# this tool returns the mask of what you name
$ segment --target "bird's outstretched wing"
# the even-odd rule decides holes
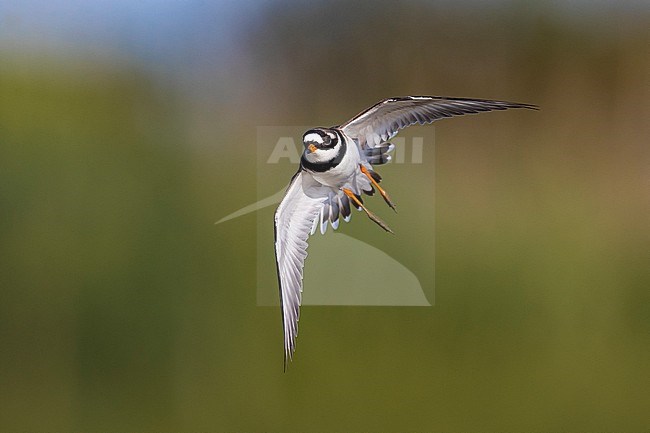
[[[276,211],[275,216],[275,251],[279,285],[284,334],[285,368],[287,359],[291,359],[294,351],[300,310],[304,262],[307,255],[307,241],[316,218],[319,214],[331,190],[317,182],[310,174],[301,170],[293,178],[282,201]]]
[[[372,148],[385,142],[397,134],[399,130],[417,123],[423,125],[442,118],[488,111],[515,108],[537,109],[535,105],[488,100],[427,96],[406,96],[386,99],[374,105],[340,126],[344,133],[357,141],[361,149]]]

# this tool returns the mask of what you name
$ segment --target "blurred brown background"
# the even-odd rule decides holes
[[[646,2],[477,2],[311,2],[245,0],[241,2],[26,1],[0,4],[0,431],[98,431],[301,431],[647,431],[650,400],[650,224],[650,8]],[[328,125],[337,123],[380,99],[412,93],[501,99],[539,104],[541,112],[488,114],[439,122],[436,131],[436,279],[436,305],[431,308],[308,307],[303,310],[296,360],[283,374],[281,324],[278,308],[256,306],[256,214],[216,226],[214,221],[256,200],[255,142],[258,125]],[[418,193],[417,185],[385,168],[395,198]],[[343,228],[347,234],[382,235],[359,218]],[[281,188],[293,172],[268,180]]]

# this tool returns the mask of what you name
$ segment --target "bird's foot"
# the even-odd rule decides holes
[[[378,182],[373,175],[364,165],[360,164],[361,171],[370,181],[377,189],[380,193],[387,204],[393,211],[397,212],[394,204],[390,198],[387,192],[380,186]],[[379,176],[378,179],[382,179]]]
[[[363,204],[360,198],[352,191],[346,188],[342,188],[342,190],[349,198],[351,200],[366,213],[369,218],[387,232],[394,233],[386,223],[384,222],[377,216],[366,208]]]

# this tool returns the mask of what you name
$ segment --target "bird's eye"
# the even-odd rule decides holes
[[[338,139],[335,134],[328,134],[325,140],[325,146],[329,148],[331,148],[333,147],[337,144],[338,140]]]

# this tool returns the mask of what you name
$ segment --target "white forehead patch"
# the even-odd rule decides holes
[[[313,142],[321,144],[323,143],[323,139],[319,134],[315,133],[309,133],[304,136],[303,141],[306,142]]]

